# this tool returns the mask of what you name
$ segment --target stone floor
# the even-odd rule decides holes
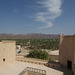
[[[63,69],[62,71],[55,69],[54,69],[41,65],[29,63],[23,62],[19,62],[17,61],[11,64],[0,68],[0,75],[17,75],[23,71],[26,67],[30,67],[39,69],[46,70],[46,75],[64,75]]]

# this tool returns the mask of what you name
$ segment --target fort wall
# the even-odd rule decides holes
[[[66,36],[60,35],[60,40],[59,53],[59,61],[63,68],[64,67],[71,69],[75,72],[75,35],[73,36]],[[74,73],[74,75],[75,75],[75,74]]]
[[[4,41],[0,42],[0,66],[6,65],[11,63],[15,61],[16,55],[15,49],[16,49],[15,41]]]

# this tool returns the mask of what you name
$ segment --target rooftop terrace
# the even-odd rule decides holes
[[[63,69],[62,71],[60,70],[54,69],[49,67],[43,66],[45,65],[32,64],[33,63],[20,62],[17,61],[9,65],[5,66],[1,68],[0,69],[0,75],[19,75],[25,68],[30,67],[39,69],[44,70],[46,71],[46,75],[64,75]]]

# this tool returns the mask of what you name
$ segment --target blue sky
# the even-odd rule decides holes
[[[60,33],[68,35],[66,34],[70,34],[69,35],[75,34],[75,0],[0,0],[0,33],[6,33],[11,34],[9,33],[18,34],[34,33],[39,33],[54,34],[60,34]]]

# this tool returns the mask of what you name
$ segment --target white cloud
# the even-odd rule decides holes
[[[46,24],[44,27],[39,27],[42,28],[48,28],[52,26],[53,26],[52,20],[54,20],[61,15],[62,11],[61,9],[62,1],[63,0],[43,0],[43,2],[37,2],[43,7],[41,8],[47,10],[43,12],[39,12],[35,15],[37,16],[35,18],[37,22],[38,21],[42,22]]]
[[[40,29],[48,28],[53,26],[52,22],[46,22],[47,25],[44,26],[39,28]]]

